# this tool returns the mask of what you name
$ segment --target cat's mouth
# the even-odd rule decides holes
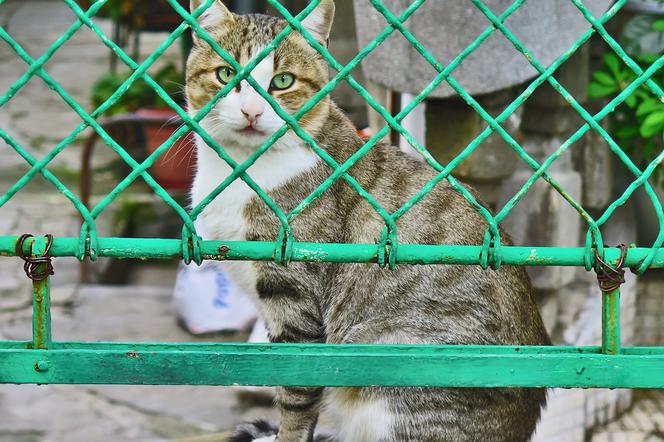
[[[251,136],[261,136],[266,134],[252,125],[247,125],[247,126],[241,129],[239,129],[236,131],[244,135]]]

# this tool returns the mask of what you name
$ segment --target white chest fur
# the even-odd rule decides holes
[[[211,202],[200,215],[197,221],[197,228],[203,239],[235,241],[246,240],[246,220],[243,215],[244,208],[255,193],[245,182],[238,178]],[[303,146],[301,142],[288,134],[266,152],[247,170],[248,174],[264,191],[268,191],[284,183],[293,177],[304,172],[314,166],[319,159],[315,154]],[[204,199],[227,177],[231,174],[232,169],[210,148],[197,138],[198,153],[197,170],[192,189],[192,203],[194,207]],[[232,279],[249,295],[255,295],[255,275],[249,262],[223,262],[224,266],[228,271]],[[237,146],[227,146],[227,152],[238,162],[244,161],[250,153],[248,149]]]

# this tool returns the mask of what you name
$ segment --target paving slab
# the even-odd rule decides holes
[[[634,402],[631,408],[611,423],[593,429],[589,442],[623,442],[664,441],[664,391],[656,390],[637,390],[634,394]]]

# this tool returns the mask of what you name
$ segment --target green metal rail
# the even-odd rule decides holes
[[[398,18],[378,0],[369,0],[386,21],[386,28],[345,66],[341,64],[300,25],[321,0],[314,0],[295,18],[276,0],[267,0],[290,24],[268,46],[243,68],[197,24],[196,18],[216,0],[209,0],[191,15],[174,0],[168,0],[184,21],[142,64],[138,64],[90,20],[108,0],[97,0],[86,12],[73,0],[62,0],[79,19],[36,60],[1,26],[0,36],[29,68],[0,98],[0,109],[34,76],[39,77],[79,115],[82,123],[38,161],[1,127],[0,137],[32,167],[0,197],[0,208],[39,173],[71,201],[83,220],[78,238],[56,238],[0,236],[0,256],[23,259],[34,280],[33,341],[0,341],[0,383],[62,383],[307,385],[464,386],[480,387],[529,386],[664,388],[664,347],[620,347],[619,287],[603,288],[602,347],[552,347],[387,345],[94,343],[51,341],[48,257],[73,257],[95,261],[98,257],[179,259],[199,263],[203,260],[270,260],[286,266],[290,261],[372,263],[393,268],[397,265],[458,264],[497,268],[501,265],[579,266],[602,273],[615,267],[630,267],[638,273],[664,266],[664,210],[648,180],[664,157],[662,151],[644,170],[639,169],[599,123],[639,88],[646,88],[664,104],[663,88],[651,78],[664,66],[663,55],[644,72],[603,28],[628,0],[619,0],[603,15],[596,19],[579,0],[570,0],[589,22],[589,29],[548,67],[543,66],[503,23],[526,1],[516,0],[498,17],[479,0],[470,1],[489,20],[486,29],[446,67],[439,63],[407,28],[407,20],[426,0],[415,0]],[[237,75],[197,115],[190,117],[146,72],[184,32],[191,29],[237,71]],[[88,114],[43,68],[60,47],[83,25],[91,30],[134,72],[107,101]],[[546,171],[553,162],[591,129],[599,134],[635,177],[623,194],[595,219]],[[585,247],[571,248],[502,246],[498,226],[539,178],[548,182],[579,214],[588,225]],[[386,224],[379,244],[331,244],[294,242],[290,222],[339,179],[343,179],[373,207]],[[439,174],[393,214],[388,212],[346,172],[393,129],[402,135]],[[395,31],[401,33],[439,74],[401,113],[392,116],[350,75],[363,59]],[[502,34],[539,74],[499,116],[493,117],[453,78],[454,69],[480,45],[495,32]],[[396,222],[442,180],[447,180],[486,220],[488,227],[482,245],[421,245],[400,243]],[[95,121],[139,78],[148,83],[178,114],[185,124],[143,162],[139,163]],[[300,32],[338,74],[294,115],[287,114],[249,74],[291,32]],[[343,164],[338,164],[298,124],[299,119],[344,80],[388,123]],[[245,171],[287,131],[292,130],[334,170],[328,179],[289,213],[284,213]],[[445,80],[489,125],[447,165],[441,164],[402,127],[402,120]],[[213,106],[243,80],[251,84],[286,123],[243,163],[236,163],[199,124]],[[205,199],[190,211],[180,205],[148,174],[147,169],[185,133],[193,129],[234,171]],[[241,242],[201,241],[193,223],[207,205],[236,179],[244,180],[278,217],[282,228],[273,242]],[[132,172],[95,206],[88,209],[46,166],[90,126],[132,168]],[[596,32],[635,74],[637,78],[594,115],[585,110],[552,75],[559,67]],[[497,214],[492,216],[452,174],[455,168],[495,131],[533,171],[531,178]],[[578,113],[585,122],[541,164],[500,126],[542,83],[548,82]],[[182,219],[182,239],[99,238],[94,220],[139,176]],[[605,248],[600,229],[638,187],[644,187],[660,222],[660,233],[650,248]]]

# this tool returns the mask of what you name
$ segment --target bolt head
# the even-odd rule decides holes
[[[49,361],[43,360],[38,360],[35,364],[35,370],[38,371],[43,372],[47,371],[50,367],[50,365]]]

